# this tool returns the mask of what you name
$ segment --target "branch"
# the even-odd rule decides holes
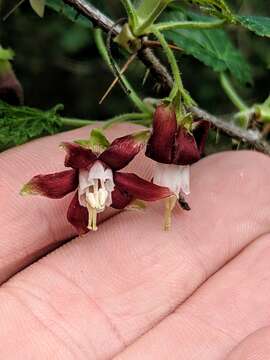
[[[92,5],[87,2],[88,1],[82,0],[63,0],[66,4],[72,7],[79,13],[87,18],[96,26],[100,28],[106,32],[108,32],[113,28],[114,24],[114,22],[104,14]],[[121,26],[115,26],[112,32],[115,36],[119,34],[121,30]]]
[[[270,156],[270,144],[262,139],[262,135],[258,132],[250,130],[246,130],[239,127],[231,123],[223,121],[223,120],[212,115],[203,110],[196,107],[191,107],[190,110],[197,118],[209,121],[213,126],[220,130],[224,133],[235,139],[242,141],[251,145],[257,150]]]
[[[109,32],[113,27],[112,35],[117,36],[121,30],[121,26],[117,26],[113,28],[114,23],[110,18],[105,15],[99,10],[85,0],[63,0],[66,4],[72,7],[82,15],[89,19],[94,25],[94,26],[98,27],[104,31]],[[150,49],[144,46],[138,53],[139,58],[145,65],[150,71],[153,76],[162,84],[165,91],[169,91],[173,85],[173,81],[165,66],[162,65],[157,57],[153,53]]]
[[[249,144],[259,151],[264,153],[270,155],[270,146],[267,142],[263,140],[261,136],[247,130],[242,129],[232,124],[223,121],[223,120],[212,115],[203,110],[193,106],[190,110],[195,116],[208,121],[215,127],[233,138],[240,140]],[[79,13],[87,18],[96,26],[102,29],[103,31],[108,32],[113,28],[112,35],[117,36],[121,30],[121,26],[115,26],[113,29],[114,22],[99,10],[85,0],[62,0],[68,5],[74,8]],[[173,80],[166,68],[154,54],[150,48],[143,46],[141,50],[137,53],[139,58],[150,71],[153,76],[163,85],[164,90],[169,91],[173,85]],[[142,42],[144,46],[144,38]]]

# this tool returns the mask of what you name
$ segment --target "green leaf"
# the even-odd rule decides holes
[[[59,105],[48,111],[43,111],[36,109],[23,106],[18,107],[9,105],[0,100],[0,151],[25,143],[33,139],[47,135],[54,134],[62,130],[62,123],[61,118],[58,114],[58,110],[62,110],[63,106]]]
[[[5,61],[8,61],[13,59],[14,58],[14,54],[13,50],[9,49],[5,49],[1,47],[1,44],[0,47],[0,62],[1,60]]]
[[[44,16],[45,4],[46,0],[29,0],[30,2],[30,4],[32,8],[36,13],[38,16],[42,17]]]
[[[256,16],[237,16],[236,18],[239,23],[251,31],[255,33],[260,36],[270,37],[270,17]]]
[[[243,83],[252,82],[250,67],[242,55],[234,46],[225,31],[221,29],[199,30],[192,29],[188,30],[181,29],[163,32],[168,40],[173,42],[184,50],[188,54],[193,56],[202,62],[206,65],[211,67],[214,71],[219,72],[229,70],[234,77]],[[166,21],[184,21],[188,20],[199,21],[205,21],[209,22],[212,18],[188,12],[185,13],[180,10],[175,9],[167,14],[165,18]]]
[[[210,15],[216,16],[223,19],[227,19],[228,21],[233,22],[234,20],[234,15],[224,0],[186,0],[187,3],[193,4],[199,6],[202,11],[204,11]]]
[[[83,26],[87,28],[93,28],[92,23],[85,17],[79,14],[76,10],[69,6],[64,4],[65,3],[61,0],[46,0],[46,5],[50,8],[59,13],[62,14],[70,20]]]

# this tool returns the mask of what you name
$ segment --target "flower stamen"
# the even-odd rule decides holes
[[[171,224],[172,212],[175,206],[177,201],[177,197],[175,196],[171,196],[165,199],[165,205],[164,222],[164,229],[165,231],[169,231],[171,228]]]

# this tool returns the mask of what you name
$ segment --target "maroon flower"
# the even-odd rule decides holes
[[[163,104],[157,107],[154,116],[152,134],[147,144],[146,155],[156,161],[153,179],[153,183],[169,188],[175,196],[175,201],[172,199],[166,199],[165,224],[165,228],[168,229],[171,221],[170,214],[175,205],[177,198],[183,209],[190,210],[189,206],[185,200],[184,196],[190,194],[190,165],[197,161],[201,158],[204,148],[210,124],[206,121],[193,121],[193,129],[190,131],[183,126],[177,124],[176,115],[172,105],[167,106]]]
[[[98,213],[102,212],[108,206],[118,209],[124,209],[133,199],[138,199],[146,201],[153,201],[167,197],[172,195],[171,191],[167,188],[156,185],[145,180],[132,173],[123,173],[118,171],[126,166],[138,153],[141,149],[144,143],[144,137],[142,132],[137,134],[129,135],[114,140],[108,148],[101,153],[82,146],[76,143],[63,143],[62,146],[66,151],[65,166],[73,169],[54,174],[34,176],[22,189],[22,194],[40,194],[55,199],[61,198],[71,192],[77,190],[69,207],[67,214],[68,221],[76,228],[79,234],[83,234],[91,230],[97,230],[96,222]]]
[[[146,156],[160,163],[182,165],[191,165],[200,159],[203,152],[209,129],[209,122],[204,120],[198,121],[194,121],[194,127],[191,134],[184,126],[178,126],[174,109],[170,105],[168,106],[163,105],[158,106],[154,115],[152,136],[150,138],[147,145]]]

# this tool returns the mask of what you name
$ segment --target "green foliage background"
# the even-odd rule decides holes
[[[5,47],[11,47],[16,53],[14,68],[25,90],[25,101],[27,105],[47,109],[58,103],[63,103],[65,107],[64,114],[70,117],[77,117],[91,119],[104,119],[117,114],[133,110],[132,106],[119,87],[115,88],[109,98],[100,106],[98,102],[113,79],[105,64],[101,60],[94,44],[91,30],[73,23],[50,9],[46,9],[45,19],[41,19],[35,16],[27,1],[5,22],[0,21],[0,44]],[[252,103],[261,102],[268,96],[270,85],[270,39],[258,37],[254,34],[239,28],[230,27],[230,35],[234,43],[243,53],[251,65],[254,82],[253,85],[244,86],[235,82],[236,87],[244,97]],[[234,108],[221,90],[217,74],[192,57],[180,53],[179,62],[185,83],[187,87],[200,106],[216,114],[220,114],[233,112]],[[244,14],[270,16],[270,9],[267,1],[261,0],[243,0],[234,1],[227,1],[237,13]],[[144,74],[144,66],[137,61],[129,69],[128,76],[143,96],[156,96],[157,89],[153,86],[154,82],[149,78],[143,88],[142,81]],[[120,1],[112,0],[97,0],[91,2],[114,19],[120,18],[123,14]],[[18,0],[0,0],[0,8],[1,18]],[[120,58],[120,64],[123,59],[116,51],[115,56]]]

